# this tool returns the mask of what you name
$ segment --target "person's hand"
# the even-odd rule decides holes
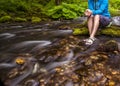
[[[92,11],[90,9],[86,9],[85,13],[85,17],[86,16],[88,17],[92,15]]]

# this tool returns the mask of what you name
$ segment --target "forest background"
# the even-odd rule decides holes
[[[6,23],[15,22],[29,22],[36,23],[42,21],[55,20],[72,19],[84,16],[84,12],[87,7],[88,3],[87,0],[0,0],[0,23],[3,23],[8,22]],[[111,16],[120,16],[120,0],[109,0],[109,10],[111,14]]]

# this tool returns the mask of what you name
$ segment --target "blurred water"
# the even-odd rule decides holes
[[[69,29],[61,30],[57,28],[58,26],[63,24],[64,22],[61,24],[60,21],[58,22],[54,22],[53,26],[50,23],[46,24],[39,25],[27,27],[21,26],[11,26],[12,29],[6,30],[5,30],[1,33],[0,34],[0,72],[1,73],[0,78],[5,81],[5,83],[9,86],[24,86],[35,86],[46,86],[74,86],[76,83],[73,82],[72,78],[75,78],[72,76],[76,76],[76,75],[75,71],[79,69],[83,71],[84,64],[87,58],[91,53],[95,51],[98,46],[99,48],[99,44],[98,42],[94,45],[92,47],[88,47],[82,44],[82,42],[79,46],[75,43],[77,43],[87,37],[85,36],[73,37],[72,33],[72,29]],[[108,41],[108,40],[112,39],[117,41],[119,46],[120,38],[113,38],[105,36],[99,36],[98,39],[102,42]],[[16,58],[21,58],[25,60],[25,63],[21,65],[21,64],[16,63]],[[69,22],[66,22],[67,24],[73,24]]]

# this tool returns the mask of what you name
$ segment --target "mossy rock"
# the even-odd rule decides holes
[[[31,21],[33,22],[31,23],[39,23],[41,20],[41,18],[37,17],[32,17]]]
[[[101,34],[113,36],[120,37],[120,27],[114,26],[112,26],[101,30]]]
[[[120,27],[114,26],[110,26],[112,27],[107,27],[103,29],[102,29],[99,31],[97,31],[97,35],[101,35],[100,34],[111,36],[120,37]],[[73,31],[73,35],[88,35],[88,29],[85,27],[81,27],[83,28],[74,28]]]
[[[14,20],[16,22],[26,22],[28,20],[25,18],[16,17]]]
[[[88,33],[88,29],[86,28],[74,28],[73,31],[73,35],[87,35]]]
[[[1,24],[2,23],[11,21],[12,19],[12,17],[8,15],[6,16],[2,16],[0,19]]]

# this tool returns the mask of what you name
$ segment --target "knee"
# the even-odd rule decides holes
[[[100,19],[100,15],[95,15],[94,17],[95,21],[96,19],[99,20]]]
[[[95,17],[91,16],[86,19],[91,20]]]

